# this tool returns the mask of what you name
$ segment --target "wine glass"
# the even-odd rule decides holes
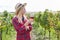
[[[30,19],[29,17],[31,24],[33,24],[34,18],[34,13],[30,13]]]

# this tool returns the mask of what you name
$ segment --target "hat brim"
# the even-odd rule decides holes
[[[21,8],[26,6],[27,4],[28,3],[23,3],[25,4],[21,4],[23,5],[18,8],[15,10],[20,10]]]

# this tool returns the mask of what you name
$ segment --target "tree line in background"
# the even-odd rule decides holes
[[[46,39],[51,40],[60,40],[60,11],[58,11],[55,13],[51,12],[47,9],[43,12],[36,12],[34,15],[34,21],[32,33],[37,37],[34,39],[39,40],[48,40]],[[15,40],[14,37],[15,39],[15,35],[16,33],[11,21],[12,21],[12,19],[14,15],[15,14],[10,14],[9,12],[5,11],[1,14],[0,15],[0,40]],[[29,16],[29,14],[26,15]]]

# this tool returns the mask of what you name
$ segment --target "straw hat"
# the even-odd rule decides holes
[[[22,3],[17,3],[15,7],[16,10],[19,10],[23,7],[25,7],[27,3],[21,4]]]

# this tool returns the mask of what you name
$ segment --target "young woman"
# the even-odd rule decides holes
[[[16,15],[12,18],[12,23],[17,33],[17,35],[16,40],[31,40],[30,33],[30,32],[32,29],[31,20],[29,18],[29,21],[25,15],[25,11],[26,13],[25,7],[26,3],[22,4],[21,3],[17,3],[15,7],[16,11]]]

